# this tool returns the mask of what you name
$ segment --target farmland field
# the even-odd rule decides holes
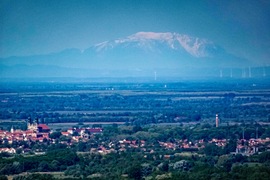
[[[228,80],[215,80],[204,82],[189,81],[177,82],[162,82],[120,83],[76,83],[24,82],[11,83],[3,82],[0,83],[0,126],[4,129],[10,128],[13,122],[13,126],[21,126],[23,122],[29,118],[38,118],[40,122],[50,124],[53,128],[80,123],[85,125],[100,124],[135,124],[179,123],[196,122],[203,122],[214,123],[215,114],[219,114],[222,123],[233,122],[269,122],[270,118],[270,85],[269,81],[261,79],[230,79]]]

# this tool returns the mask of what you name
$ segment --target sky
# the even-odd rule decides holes
[[[23,56],[52,53],[61,51],[68,48],[77,48],[82,50],[101,42],[128,36],[137,32],[174,32],[208,39],[221,46],[227,51],[235,55],[264,64],[270,64],[270,0],[264,0],[190,0],[92,0],[0,0],[0,57],[19,56]]]

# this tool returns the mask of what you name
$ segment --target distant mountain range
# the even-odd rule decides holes
[[[78,49],[67,49],[63,51],[55,53],[41,55],[1,58],[0,61],[0,76],[3,77],[136,77],[151,76],[155,73],[160,76],[189,77],[218,75],[221,69],[235,69],[244,67],[255,66],[244,58],[237,57],[226,52],[223,48],[208,40],[174,33],[139,32],[127,37],[100,43],[82,51]]]

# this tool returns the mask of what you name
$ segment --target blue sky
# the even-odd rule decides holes
[[[208,0],[204,1],[198,0],[187,1],[177,0],[79,0],[0,0],[0,57],[43,54],[60,51],[69,48],[74,48],[85,49],[97,43],[130,35],[140,31],[165,32],[175,32],[208,39],[220,45],[228,51],[234,54],[248,59],[266,64],[270,64],[270,1],[266,0]]]

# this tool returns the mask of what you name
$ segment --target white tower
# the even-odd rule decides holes
[[[14,133],[14,129],[12,125],[10,132],[13,133]]]
[[[220,126],[219,125],[219,121],[218,114],[216,114],[216,127]]]

